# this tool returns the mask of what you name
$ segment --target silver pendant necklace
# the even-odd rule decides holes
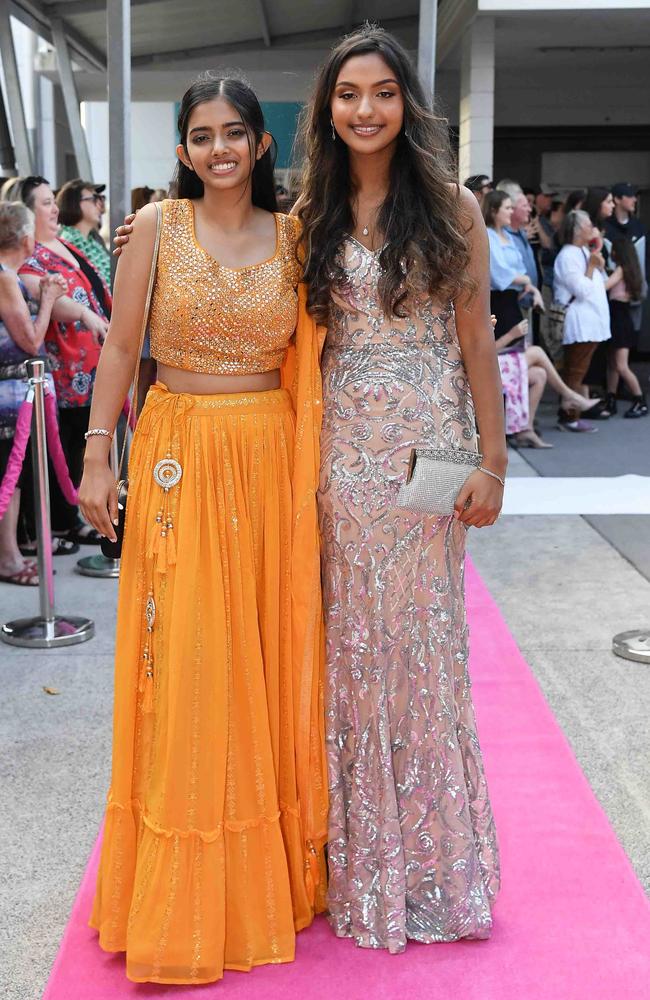
[[[367,226],[366,226],[362,229],[362,233],[364,236],[368,236],[369,234],[369,230]]]

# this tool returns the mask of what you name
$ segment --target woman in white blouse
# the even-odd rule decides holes
[[[531,292],[534,304],[543,308],[541,294],[532,284],[519,251],[508,228],[512,218],[512,201],[504,191],[493,191],[486,196],[483,203],[483,213],[487,228],[490,250],[491,311],[494,315],[496,344],[505,400],[506,433],[516,447],[548,448],[553,446],[542,439],[534,428],[535,415],[547,384],[559,394],[561,413],[588,410],[592,404],[566,385],[541,347],[527,344],[528,321],[523,318],[519,302],[522,295]]]
[[[608,279],[606,275],[604,258],[598,250],[589,250],[589,244],[599,239],[600,235],[593,225],[588,214],[582,211],[570,211],[565,218],[559,236],[562,247],[554,263],[554,299],[567,307],[563,332],[564,355],[565,361],[563,375],[568,386],[584,396],[588,396],[588,388],[582,384],[593,355],[599,343],[610,339],[610,317],[607,296]],[[559,425],[572,430],[594,429],[579,420],[578,408],[559,414]]]

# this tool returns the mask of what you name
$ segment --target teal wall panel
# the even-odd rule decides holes
[[[281,169],[291,166],[291,159],[298,117],[303,105],[298,102],[261,102],[267,130],[273,135],[278,146],[278,154],[276,166]]]
[[[303,105],[298,102],[261,102],[265,120],[266,127],[273,135],[278,146],[278,155],[276,165],[279,169],[291,166],[291,159],[297,124],[297,120]],[[175,117],[177,118],[181,103],[175,103]]]

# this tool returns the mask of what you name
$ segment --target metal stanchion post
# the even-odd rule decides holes
[[[650,665],[650,629],[642,629],[623,632],[615,635],[612,641],[613,652],[620,657]]]
[[[36,359],[26,361],[30,385],[34,400],[31,437],[33,458],[39,580],[40,616],[14,620],[4,624],[0,632],[0,637],[5,643],[26,647],[47,648],[78,644],[91,638],[94,634],[94,622],[82,617],[55,614],[50,517],[50,507],[44,402],[45,384],[44,361]]]
[[[100,553],[79,559],[74,568],[79,574],[99,578],[118,578],[120,571],[120,559],[110,559]],[[110,457],[110,463],[113,474],[117,479],[119,462],[117,434],[112,438]],[[123,433],[128,434],[128,426]]]

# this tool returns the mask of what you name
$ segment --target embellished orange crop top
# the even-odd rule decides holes
[[[277,237],[275,254],[264,262],[240,268],[230,268],[222,265],[200,246],[195,236],[193,203],[187,199],[162,201],[162,226],[156,280],[152,297],[149,323],[152,357],[162,363],[181,369],[204,373],[231,375],[262,373],[279,368],[285,359],[289,342],[296,328],[298,299],[296,289],[300,276],[300,267],[296,254],[300,223],[292,216],[275,213]]]

